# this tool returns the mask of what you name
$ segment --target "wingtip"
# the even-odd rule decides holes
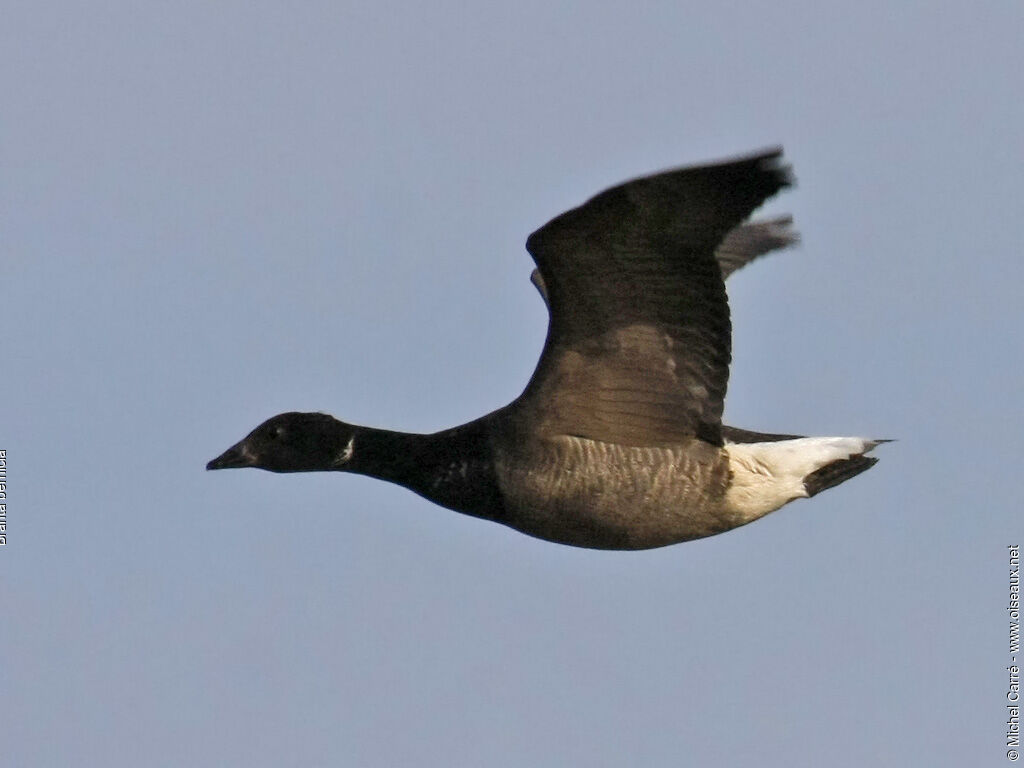
[[[758,235],[766,247],[770,242],[771,250],[776,250],[793,246],[801,242],[800,234],[794,227],[794,220],[792,215],[787,214],[776,217],[752,221],[737,228],[741,232],[745,229],[749,233]]]
[[[781,188],[795,187],[796,181],[792,166],[783,160],[783,149],[781,145],[778,145],[765,151],[761,156],[759,167],[762,171],[770,172],[778,178]]]
[[[796,179],[791,165],[784,160],[784,150],[782,145],[772,145],[767,147],[724,160],[720,164],[752,168],[759,172],[767,175],[773,179],[775,191],[795,186]]]
[[[772,144],[750,154],[755,157],[759,156],[765,158],[781,158],[784,153],[784,148],[782,144]]]
[[[794,221],[792,215],[785,215],[775,219],[771,219],[766,222],[771,227],[771,232],[779,241],[785,244],[779,247],[789,247],[801,244],[801,235],[794,227]]]

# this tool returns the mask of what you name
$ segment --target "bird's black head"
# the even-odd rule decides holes
[[[248,467],[253,467],[275,472],[327,471],[343,469],[353,455],[355,428],[326,414],[291,412],[274,416],[259,426],[241,441],[207,464],[207,470]]]

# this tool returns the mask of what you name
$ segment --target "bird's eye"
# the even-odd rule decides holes
[[[284,433],[284,428],[280,426],[275,426],[270,432],[270,437],[273,439],[278,439],[282,437]]]

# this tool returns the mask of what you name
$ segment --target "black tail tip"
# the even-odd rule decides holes
[[[821,492],[837,485],[865,471],[878,462],[879,458],[861,455],[857,455],[834,461],[817,470],[804,478],[803,483],[809,498]]]

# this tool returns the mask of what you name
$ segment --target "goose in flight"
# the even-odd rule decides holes
[[[272,417],[207,465],[207,469],[254,467],[276,472],[341,471],[368,475],[403,486],[443,507],[503,524],[540,539],[583,547],[628,550],[659,547],[720,533],[756,520],[795,499],[813,496],[870,468],[878,460],[866,454],[882,441],[853,437],[809,437],[762,433],[725,426],[721,422],[731,354],[731,326],[724,281],[729,274],[760,255],[795,242],[788,217],[743,224],[764,201],[792,183],[779,148],[732,160],[662,172],[614,186],[545,224],[525,243],[537,266],[532,279],[548,306],[550,327],[533,377],[515,402],[469,423],[429,435],[399,432],[348,424],[323,413],[285,413]]]

